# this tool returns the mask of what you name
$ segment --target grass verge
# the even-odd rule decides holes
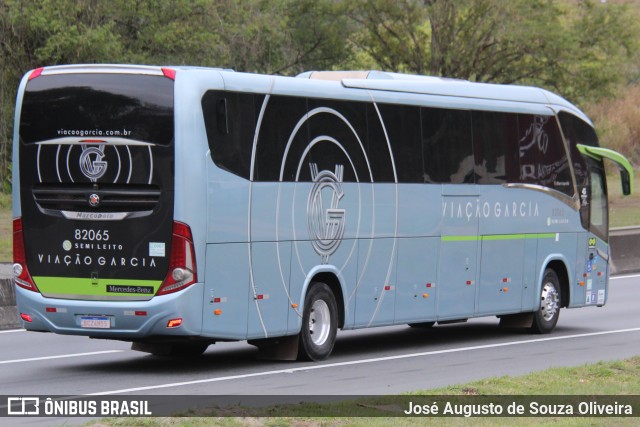
[[[611,173],[607,175],[607,185],[609,202],[610,228],[619,227],[640,225],[640,173],[636,172],[634,186],[634,193],[628,196],[623,196],[622,193],[621,181],[619,173]]]
[[[424,425],[426,419],[419,417],[402,417],[407,396],[396,396],[362,399],[326,405],[310,404],[283,405],[257,409],[249,408],[211,408],[188,413],[196,417],[181,417],[122,419],[104,419],[88,425],[95,426],[145,426],[150,425],[196,427],[207,425],[232,426],[367,426],[405,426]],[[640,356],[625,360],[599,363],[570,368],[554,368],[518,377],[506,376],[486,379],[449,387],[413,392],[411,396],[427,405],[443,396],[453,403],[458,395],[461,400],[465,396],[505,396],[508,402],[508,396],[524,395],[551,396],[550,403],[556,403],[557,396],[570,395],[637,395],[640,390]],[[429,419],[433,424],[448,426],[468,425],[492,427],[496,425],[513,425],[536,426],[540,425],[569,426],[579,425],[602,426],[618,425],[623,426],[637,426],[638,414],[633,417],[575,417],[567,418],[550,416],[510,418],[499,417],[445,418],[441,417]],[[287,417],[269,417],[269,415],[286,413]],[[328,415],[310,417],[309,413]],[[377,416],[370,415],[377,410]]]

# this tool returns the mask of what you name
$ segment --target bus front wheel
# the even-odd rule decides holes
[[[544,275],[542,283],[540,299],[540,308],[534,314],[534,319],[530,330],[534,333],[543,334],[551,332],[557,324],[560,312],[561,302],[561,286],[556,272],[552,269],[546,269]]]
[[[331,353],[333,349],[337,332],[338,318],[338,313],[336,300],[334,295],[330,288],[324,283],[318,282],[314,282],[310,286],[305,299],[298,353],[298,360],[305,360],[319,361],[327,359]]]

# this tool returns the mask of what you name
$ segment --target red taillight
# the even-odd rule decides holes
[[[29,272],[26,262],[26,255],[23,231],[23,226],[21,218],[17,218],[13,220],[13,272],[16,285],[31,291],[38,292],[38,290]]]
[[[156,295],[163,295],[175,292],[183,289],[197,282],[196,264],[195,253],[192,234],[189,225],[174,221],[173,228],[173,233],[171,246],[169,270],[165,278]]]
[[[23,321],[30,323],[32,323],[32,317],[28,314],[24,313],[20,313],[20,316]]]

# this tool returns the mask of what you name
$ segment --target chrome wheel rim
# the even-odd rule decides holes
[[[545,321],[551,321],[556,315],[558,311],[559,307],[559,295],[557,290],[554,284],[549,282],[544,285],[542,290],[541,299],[541,312],[543,317]]]
[[[315,300],[311,308],[308,327],[311,340],[315,345],[320,346],[326,342],[329,336],[331,323],[330,311],[326,302],[322,300]]]

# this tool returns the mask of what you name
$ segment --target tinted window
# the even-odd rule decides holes
[[[247,179],[250,177],[251,154],[257,117],[257,110],[260,106],[264,96],[242,93],[208,91],[202,98],[202,105],[206,130],[212,157],[217,166],[223,169]]]
[[[473,142],[476,155],[476,181],[481,184],[499,184],[507,182],[519,182],[519,160],[518,143],[518,114],[482,111],[474,111],[472,115],[473,125]]]
[[[384,104],[378,105],[391,144],[399,182],[410,183],[421,183],[425,182],[424,168],[425,160],[422,144],[420,114],[420,107]]]
[[[589,173],[586,161],[577,148],[577,144],[595,146],[599,146],[598,139],[593,127],[574,115],[561,111],[558,115],[564,136],[570,151],[570,154],[576,180],[578,193],[580,197],[580,210],[582,226],[586,229],[589,227],[589,208],[588,204],[589,184]]]
[[[586,162],[580,153],[577,148],[577,144],[581,144],[591,146],[600,146],[594,128],[576,116],[561,111],[558,116],[560,121],[563,133],[568,146],[578,186],[583,186],[588,184],[588,174]]]
[[[372,182],[376,180],[372,168],[372,155],[368,155],[367,114],[367,104],[361,102],[343,101],[309,98],[308,103],[308,116],[307,121],[309,136],[309,144],[305,146],[293,146],[287,159],[286,168],[288,179],[298,181],[312,181],[311,167],[317,167],[319,171],[325,170],[334,171],[337,165],[343,166],[342,182]],[[383,151],[375,155],[386,155]],[[293,168],[297,169],[294,174]],[[303,153],[298,152],[302,149]]]
[[[518,119],[519,127],[519,141],[520,177],[522,182],[540,185],[552,188],[573,197],[574,192],[570,169],[566,152],[560,131],[554,116],[532,115],[521,114]]]
[[[65,137],[83,138],[108,137],[121,137],[164,145],[168,145],[174,139],[173,96],[173,81],[165,77],[157,76],[121,74],[66,74],[41,76],[29,81],[26,88],[21,112],[20,127],[20,136],[24,142],[31,143]]]
[[[284,173],[282,180],[287,181],[295,180],[300,158],[304,150],[310,143],[308,121],[304,120],[307,110],[307,98],[276,96],[271,96],[268,101],[261,124],[255,156],[255,164],[254,179],[258,181],[280,181],[281,166]]]
[[[424,182],[441,183],[474,183],[474,160],[471,135],[471,116],[470,111],[429,108],[421,108],[421,117],[423,152],[425,166],[424,177]]]

